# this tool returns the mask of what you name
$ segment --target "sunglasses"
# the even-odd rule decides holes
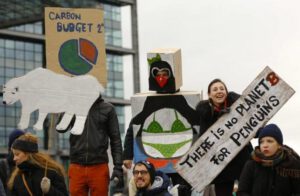
[[[140,173],[143,177],[144,176],[149,173],[147,172],[149,171],[144,170],[138,171],[139,170],[134,170],[133,173],[134,176],[138,176]]]

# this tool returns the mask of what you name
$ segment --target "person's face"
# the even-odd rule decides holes
[[[28,154],[22,151],[16,149],[12,149],[14,155],[14,159],[13,160],[15,161],[16,165],[18,165],[27,160],[28,160]]]
[[[151,180],[150,175],[147,169],[144,165],[140,164],[138,165],[136,165],[133,172],[134,180],[134,181],[136,185],[137,189],[147,188],[150,187],[151,183]]]
[[[266,136],[266,137],[261,138],[260,141],[260,146],[259,144],[261,152],[265,155],[263,156],[269,157],[273,155],[277,152],[281,145],[279,144],[278,143],[273,137]]]
[[[210,88],[210,91],[208,95],[209,97],[212,101],[214,105],[219,106],[223,104],[224,103],[227,96],[227,92],[225,87],[223,83],[219,82],[215,82],[217,83],[212,84]]]
[[[156,75],[156,77],[162,77],[168,79],[169,78],[169,74],[167,70],[159,70]]]
[[[155,79],[159,86],[162,88],[165,86],[168,81],[169,77],[169,71],[166,69],[161,69],[159,70],[158,70],[155,76]]]

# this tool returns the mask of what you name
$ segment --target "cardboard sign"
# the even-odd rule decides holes
[[[267,66],[246,89],[238,100],[232,105],[228,114],[225,114],[213,125],[194,143],[192,147],[177,163],[175,168],[182,177],[192,185],[192,187],[198,191],[202,191],[225,167],[238,153],[255,135],[258,129],[266,123],[286,102],[294,93],[295,91]]]
[[[180,89],[182,85],[182,75],[181,54],[181,50],[178,48],[158,48],[160,49],[155,49],[147,53],[147,58],[149,69],[149,90],[151,90],[162,93],[173,93]]]
[[[46,48],[47,68],[57,73],[68,75],[82,75],[87,74],[95,76],[104,87],[106,86],[107,80],[105,45],[104,34],[103,13],[103,9],[78,9],[45,7],[45,28]]]
[[[155,168],[167,173],[175,173],[174,166],[180,158],[182,156],[189,150],[192,145],[192,142],[197,138],[200,128],[195,108],[200,99],[200,94],[196,92],[181,91],[173,94],[157,94],[152,92],[136,94],[131,98],[133,119],[131,120],[134,137],[134,162],[142,160],[147,160],[154,164]]]
[[[29,125],[31,113],[38,110],[38,120],[33,127],[36,130],[43,130],[43,124],[45,119],[49,113],[64,113],[63,118],[56,127],[57,130],[66,130],[71,122],[73,116],[75,115],[76,117],[74,124],[70,132],[73,134],[78,135],[82,134],[87,115],[92,105],[99,96],[100,93],[104,90],[96,78],[90,75],[86,75],[71,77],[61,74],[54,73],[48,69],[40,68],[36,68],[23,76],[11,79],[3,86],[3,103],[10,105],[20,100],[22,106],[21,117],[18,126],[19,129],[25,130]]]

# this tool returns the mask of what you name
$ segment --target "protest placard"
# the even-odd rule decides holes
[[[289,85],[285,82],[273,71],[267,66],[244,91],[241,96],[231,107],[229,113],[225,114],[214,124],[194,143],[192,147],[177,163],[175,168],[180,175],[187,181],[188,181],[195,190],[202,191],[225,167],[238,153],[255,135],[258,129],[266,123],[287,101],[295,92]]]
[[[46,67],[54,72],[71,76],[82,75],[87,74],[92,75],[97,78],[101,85],[105,87],[107,82],[106,54],[105,51],[104,28],[103,9],[79,8],[69,8],[47,7],[45,9],[45,28],[46,50],[46,58],[47,62]]]

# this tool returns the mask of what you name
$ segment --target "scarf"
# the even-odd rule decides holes
[[[284,144],[273,156],[269,157],[265,157],[261,151],[260,152],[259,146],[255,147],[255,149],[252,153],[252,159],[260,164],[265,167],[275,167],[276,169],[276,173],[281,176],[284,177],[300,178],[300,158],[298,154],[291,148],[285,145]]]
[[[215,114],[219,117],[226,113],[229,113],[230,111],[230,106],[229,108],[227,102],[227,98],[226,98],[223,104],[219,106],[214,105],[212,100],[210,98],[209,101],[209,105],[211,109],[211,115],[213,116]]]

